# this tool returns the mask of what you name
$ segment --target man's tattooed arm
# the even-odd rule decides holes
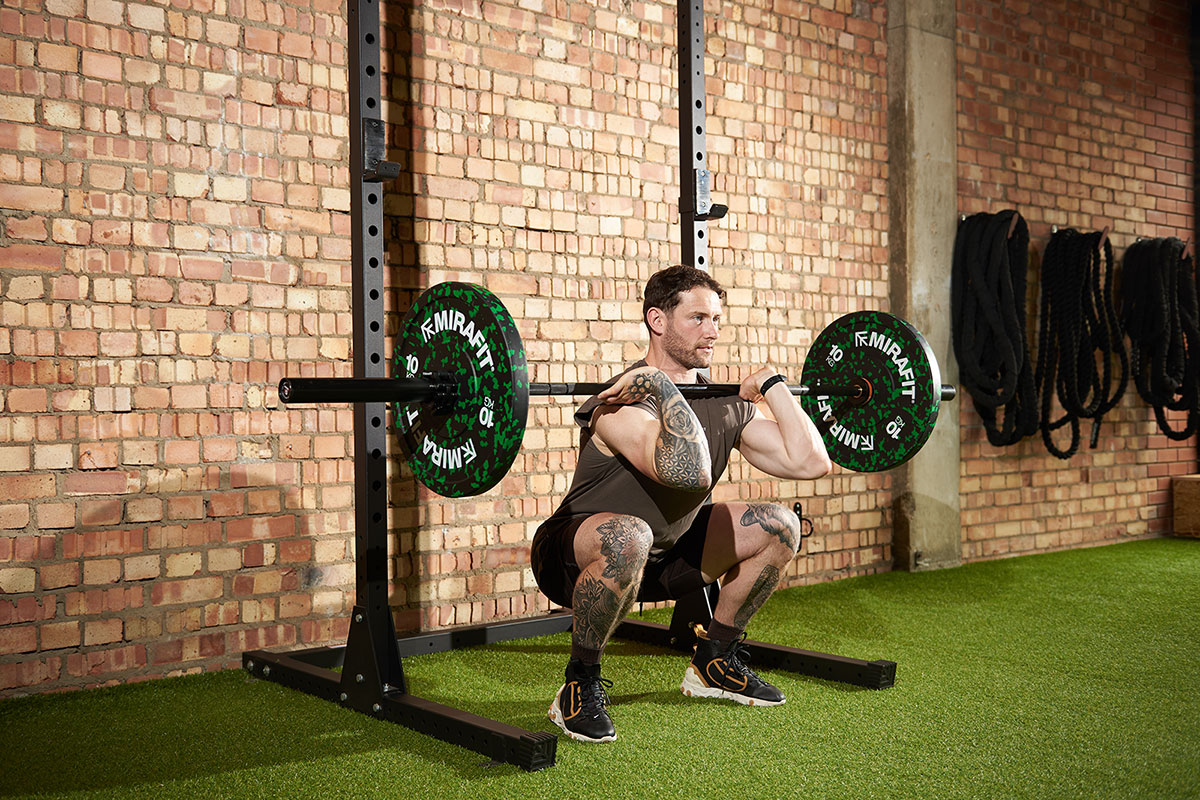
[[[661,371],[638,375],[630,390],[637,395],[637,401],[651,396],[658,402],[660,429],[654,448],[654,465],[658,480],[666,486],[691,491],[707,491],[711,486],[711,460],[706,436],[694,412],[672,381]]]

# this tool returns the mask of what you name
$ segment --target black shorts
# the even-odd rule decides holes
[[[691,526],[676,542],[672,548],[657,558],[651,558],[646,565],[637,599],[643,603],[677,599],[709,584],[700,569],[703,550],[713,505],[703,505]],[[581,571],[575,561],[573,542],[578,527],[593,514],[583,514],[570,517],[556,525],[544,525],[538,529],[531,546],[531,568],[540,589],[553,603],[571,608],[573,589]]]

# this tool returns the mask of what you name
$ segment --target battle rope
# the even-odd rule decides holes
[[[1113,254],[1105,232],[1083,234],[1070,228],[1054,232],[1046,248],[1042,262],[1041,309],[1037,364],[1035,375],[1041,406],[1040,426],[1044,443],[1052,455],[1068,460],[1078,449],[1080,438],[1080,417],[1093,420],[1089,447],[1096,448],[1103,416],[1119,402],[1128,382],[1129,364],[1112,298]],[[1072,442],[1064,451],[1053,442],[1051,433],[1069,424]],[[1064,413],[1058,420],[1051,420],[1051,407],[1055,394]],[[1114,355],[1119,362],[1120,376],[1114,383],[1112,374]],[[1100,267],[1101,251],[1104,259],[1103,282]]]
[[[1123,320],[1129,336],[1132,371],[1139,395],[1152,406],[1160,429],[1172,440],[1184,440],[1200,429],[1200,315],[1198,311],[1197,282],[1192,256],[1184,254],[1187,246],[1177,238],[1139,240],[1127,250],[1123,262]],[[1167,423],[1165,409],[1188,411],[1183,430],[1173,430]]]
[[[972,397],[991,444],[998,446],[1014,444],[1037,431],[1037,397],[1026,342],[1026,283],[1029,237],[1027,225],[1017,212],[1009,210],[995,214],[977,213],[960,222],[956,238],[952,270],[951,299],[953,348],[960,368],[960,381]]]

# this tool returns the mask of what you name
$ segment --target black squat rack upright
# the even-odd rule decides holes
[[[387,454],[386,403],[370,402],[354,405],[355,481],[355,604],[346,645],[280,653],[256,650],[243,653],[243,666],[251,674],[409,728],[527,770],[539,770],[555,764],[557,735],[546,731],[529,731],[408,694],[402,662],[404,657],[570,631],[571,613],[559,611],[538,617],[397,637],[388,601]],[[348,1],[352,248],[353,368],[355,378],[385,378],[389,359],[385,353],[383,203],[384,182],[398,176],[401,166],[387,161],[381,107],[380,15],[377,0]],[[708,269],[708,221],[722,219],[728,208],[711,202],[711,174],[707,167],[704,78],[705,47],[703,0],[689,0],[678,5],[678,42],[681,180],[681,262]],[[748,640],[755,666],[785,670],[875,689],[889,688],[894,683],[896,664],[891,661],[865,661]],[[695,641],[691,623],[708,624],[719,588],[715,585],[677,601],[670,626],[629,619],[619,624],[616,637],[687,651]]]

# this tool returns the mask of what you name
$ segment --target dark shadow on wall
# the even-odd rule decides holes
[[[415,17],[421,12],[414,0],[381,3],[381,100],[388,160],[401,166],[399,176],[382,184],[384,192],[385,300],[387,347],[390,354],[404,315],[428,285],[429,278],[420,261],[417,231],[417,205],[422,188],[416,165],[423,152],[423,128],[420,121],[419,87],[414,78]],[[424,566],[418,545],[422,488],[406,465],[393,425],[388,440],[388,451],[395,466],[388,494],[393,522],[388,550],[392,565],[391,605],[398,633],[421,629],[422,616],[418,596]]]

